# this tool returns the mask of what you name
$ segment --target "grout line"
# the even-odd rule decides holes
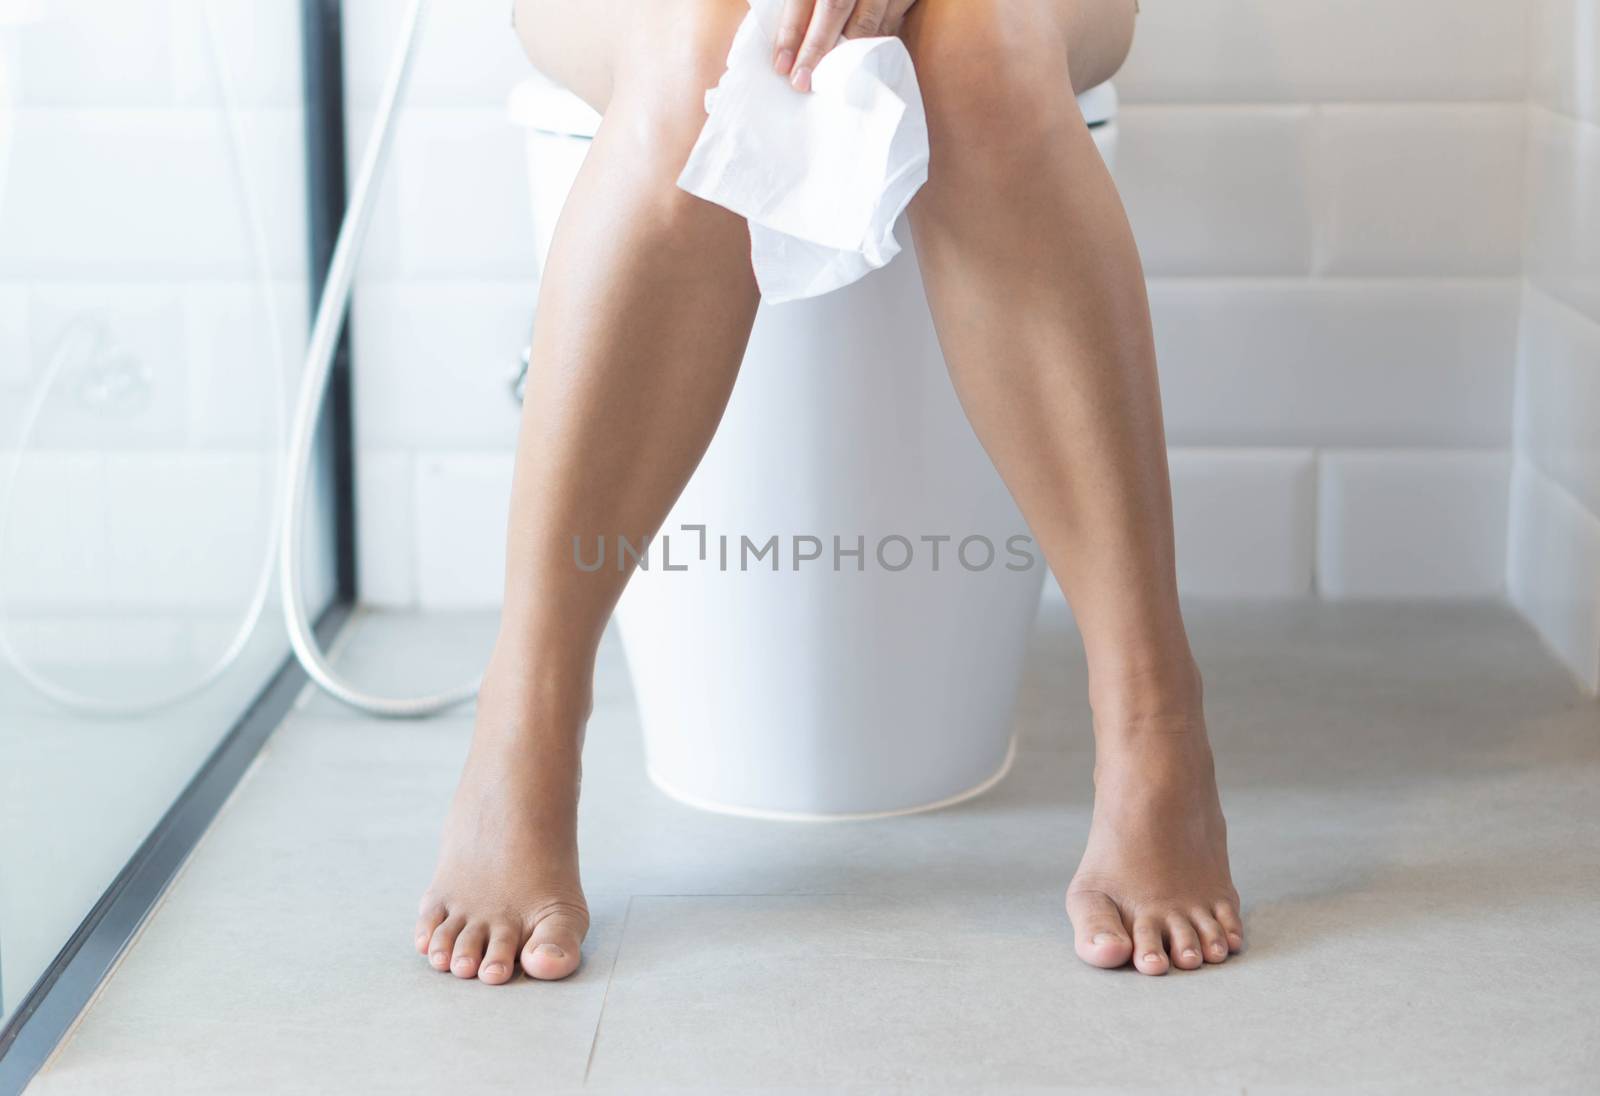
[[[1525,96],[1516,98],[1498,96],[1459,98],[1404,96],[1392,98],[1358,98],[1339,96],[1318,96],[1270,98],[1232,98],[1184,97],[1144,98],[1135,92],[1121,97],[1119,112],[1150,110],[1206,110],[1243,112],[1305,108],[1411,109],[1458,108],[1464,110],[1524,107],[1529,104]]]
[[[629,896],[629,909],[634,899],[708,899],[815,898],[848,897],[879,898],[896,896],[877,891],[850,891],[846,892],[830,891],[795,890],[791,891],[728,892],[692,892],[640,893]]]
[[[616,969],[621,957],[622,949],[635,895],[630,894],[624,910],[624,915],[618,931],[617,944],[607,976],[607,980],[586,1060],[582,1083],[587,1086],[594,1059],[604,1015]]]
[[[1409,288],[1464,289],[1493,287],[1502,288],[1520,287],[1526,279],[1515,271],[1476,274],[1435,271],[1366,273],[1354,272],[1323,273],[1301,270],[1290,272],[1244,272],[1223,270],[1190,272],[1163,272],[1158,269],[1146,273],[1146,285],[1179,284],[1210,282],[1233,288],[1270,289],[1308,286],[1359,287],[1390,290]]]

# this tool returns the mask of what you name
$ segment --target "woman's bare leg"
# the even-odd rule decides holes
[[[758,298],[748,258],[749,236],[742,218],[678,191],[674,182],[704,121],[703,96],[722,71],[729,43],[747,8],[743,0],[662,0],[618,6],[602,0],[522,0],[517,25],[535,60],[604,109],[605,119],[558,225],[543,283],[515,471],[502,624],[479,701],[474,739],[443,837],[441,857],[415,928],[416,947],[438,969],[496,984],[510,980],[518,963],[534,978],[562,978],[576,970],[589,921],[577,870],[576,817],[582,730],[590,709],[594,656],[603,630],[628,576],[610,564],[587,574],[574,563],[573,540],[620,536],[634,543],[657,531],[711,439],[742,359]]]
[[[1120,200],[1071,93],[1110,78],[1125,56],[1132,33],[1134,0],[919,0],[904,31],[923,81],[932,150],[929,183],[911,208],[916,241],[941,341],[965,409],[1037,537],[1074,610],[1086,646],[1096,741],[1096,805],[1087,850],[1066,898],[1080,957],[1096,965],[1119,966],[1130,959],[1146,974],[1222,961],[1243,940],[1202,711],[1201,682],[1186,637],[1177,597],[1170,492],[1152,336],[1140,262]]]

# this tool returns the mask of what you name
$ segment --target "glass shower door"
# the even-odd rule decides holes
[[[0,0],[0,1023],[10,1014],[289,651],[276,604],[274,535],[281,509],[281,440],[307,333],[308,245],[300,4],[239,0]],[[309,604],[324,605],[332,595],[332,540],[316,533]]]

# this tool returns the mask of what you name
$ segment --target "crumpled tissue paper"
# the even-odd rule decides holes
[[[898,37],[844,39],[816,66],[810,93],[798,93],[772,66],[782,0],[749,0],[751,11],[737,32],[721,82],[705,96],[708,118],[677,184],[683,190],[738,213],[749,221],[754,272],[764,301],[778,303],[822,295],[850,284],[892,260],[901,249],[893,230],[902,212],[927,179],[928,137],[923,103],[910,55]]]

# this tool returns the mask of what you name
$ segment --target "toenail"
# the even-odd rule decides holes
[[[1092,943],[1096,945],[1101,945],[1112,944],[1120,942],[1120,938],[1113,934],[1109,933],[1101,933],[1093,937]]]
[[[539,953],[551,958],[559,959],[565,957],[565,953],[563,949],[556,945],[549,943],[543,943],[538,946],[536,950]]]
[[[439,951],[433,953],[430,958],[435,962],[442,962],[448,959],[447,952]]]
[[[1183,951],[1183,957],[1187,959],[1193,959],[1200,958],[1199,952],[1192,948],[1188,948]]]
[[[1144,957],[1144,961],[1149,964],[1157,964],[1160,960],[1158,955],[1154,953],[1147,953]]]
[[[491,964],[484,968],[483,973],[494,976],[498,976],[505,973],[505,967],[497,963]]]

